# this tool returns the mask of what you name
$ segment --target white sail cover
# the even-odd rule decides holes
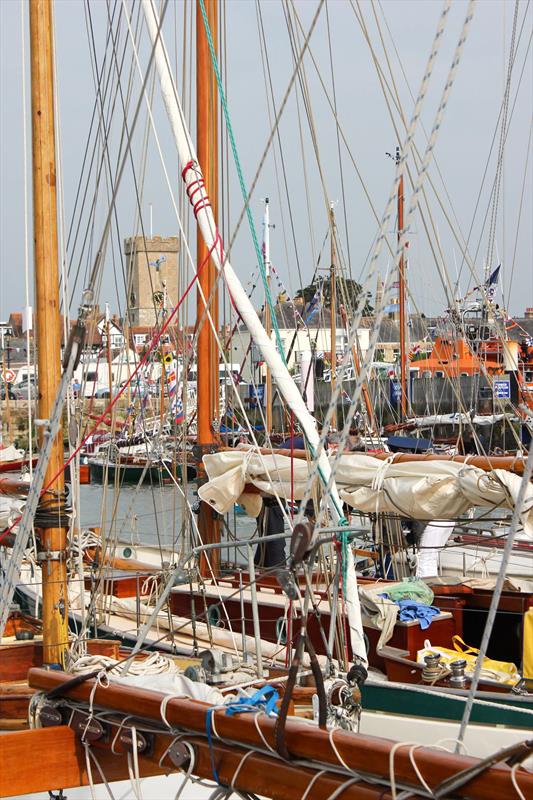
[[[467,426],[471,424],[479,426],[490,426],[510,417],[504,414],[492,414],[484,415],[476,414],[472,416],[471,415],[457,412],[458,413],[431,415],[414,418],[407,420],[407,425],[419,428],[431,427],[439,425],[451,425],[456,426],[460,425]]]
[[[353,508],[366,513],[388,512],[420,520],[456,519],[472,507],[496,507],[513,508],[520,487],[521,477],[503,470],[484,471],[468,464],[448,461],[421,461],[401,463],[392,463],[361,454],[348,453],[341,456],[336,468],[336,482],[341,498]],[[304,459],[293,459],[294,485],[291,489],[291,458],[286,456],[258,454],[248,451],[234,450],[204,456],[204,462],[209,481],[199,489],[199,497],[221,513],[229,511],[235,503],[242,502],[249,510],[252,506],[258,514],[262,503],[257,494],[245,493],[247,484],[267,494],[276,494],[283,498],[290,498],[292,493],[297,500],[303,497],[310,466]],[[533,486],[529,484],[521,515],[525,537],[533,541]]]
[[[0,448],[0,463],[6,463],[10,461],[18,461],[24,458],[24,450],[19,449],[12,445]]]

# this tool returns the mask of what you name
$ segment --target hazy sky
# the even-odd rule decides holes
[[[374,53],[390,84],[387,59],[393,71],[404,115],[409,119],[414,106],[409,90],[417,94],[443,3],[424,0],[382,0],[374,5],[384,39],[384,52],[370,2],[331,0],[322,9],[304,62],[309,104],[302,102],[302,84],[296,81],[279,128],[285,173],[282,169],[278,139],[267,157],[251,205],[260,234],[263,196],[269,195],[274,229],[271,236],[272,259],[290,294],[310,280],[327,230],[327,202],[335,201],[344,261],[357,279],[362,278],[378,226],[365,193],[381,218],[392,184],[395,168],[385,152],[393,152],[397,141],[371,53],[353,9],[360,9]],[[439,138],[430,172],[437,193],[426,183],[427,196],[437,234],[431,236],[433,249],[441,248],[451,283],[455,282],[463,258],[446,217],[452,221],[457,237],[467,236],[474,217],[469,249],[480,277],[489,244],[490,192],[495,179],[500,133],[496,128],[503,97],[515,7],[511,0],[479,0]],[[492,266],[502,261],[504,300],[518,316],[533,302],[532,173],[530,147],[533,87],[531,49],[532,3],[518,2],[515,66],[512,73],[508,119],[510,127],[505,146]],[[55,0],[55,29],[65,229],[70,228],[95,99],[89,30],[92,25],[98,70],[106,51],[108,15],[120,18],[117,49],[120,55],[128,36],[122,5],[114,0]],[[25,255],[21,0],[0,1],[0,176],[0,319],[24,307]],[[230,113],[246,182],[252,182],[271,127],[258,25],[258,5],[251,0],[226,1],[225,63]],[[143,143],[148,124],[144,104],[132,140],[133,167],[127,166],[117,199],[117,219],[107,251],[100,298],[115,310],[124,309],[124,293],[120,267],[120,239],[138,232],[135,185],[139,188],[145,232],[149,231],[149,204],[153,206],[153,234],[174,235],[179,230],[152,132],[148,138],[146,165],[143,171]],[[420,216],[415,217],[410,238],[409,286],[413,297],[411,307],[439,314],[448,303]],[[284,6],[277,0],[262,0],[260,6],[275,102],[279,106],[294,68]],[[427,133],[430,129],[466,12],[466,1],[454,0],[422,117]],[[68,253],[75,310],[87,268],[92,262],[105,216],[106,194],[101,191],[92,225],[84,213],[76,245]],[[163,33],[177,73],[178,91],[189,93],[193,85],[189,67],[190,29],[183,33],[185,4],[169,0]],[[180,183],[176,151],[156,85],[153,110],[164,159],[175,197]],[[249,229],[243,223],[232,254],[232,263],[243,282],[249,281],[256,264]],[[243,207],[232,158],[224,173],[230,201],[224,232],[231,231]],[[124,122],[119,96],[111,126],[110,162],[114,165]],[[316,70],[332,99],[332,58],[338,121],[347,145],[341,139],[342,186],[335,121]],[[294,6],[306,31],[318,6],[314,0],[296,0]],[[135,72],[127,116],[130,125],[141,85]],[[133,53],[127,44],[121,88],[126,95]],[[462,295],[475,284],[464,266],[459,283]],[[141,59],[144,70],[149,56],[146,31],[141,31]],[[27,30],[24,37],[28,102],[30,97]],[[127,8],[135,24],[139,5],[128,0]],[[415,141],[422,152],[427,139],[420,128]],[[495,130],[496,137],[483,188],[482,182]],[[385,251],[380,261],[380,272],[386,273],[388,257]],[[29,236],[31,244],[31,187],[29,183]],[[30,122],[28,114],[28,169],[30,165]],[[316,136],[316,151],[310,132],[310,117]],[[94,189],[94,172],[89,182],[89,199]],[[405,135],[397,110],[393,118]],[[259,290],[254,298],[257,306],[263,302]],[[320,264],[329,265],[326,252]]]

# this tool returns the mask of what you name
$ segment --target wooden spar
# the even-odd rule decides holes
[[[0,797],[58,790],[59,786],[65,789],[89,785],[90,781],[87,771],[87,762],[84,748],[79,738],[71,728],[64,726],[28,730],[2,734],[2,768],[0,772]],[[127,760],[99,750],[97,758],[107,781],[123,780],[129,777]],[[139,760],[141,774],[145,777],[156,774],[162,774],[164,770],[153,765],[141,756]],[[103,782],[94,763],[92,778],[95,784]]]
[[[331,256],[330,275],[330,337],[331,359],[331,393],[334,394],[336,382],[336,278],[337,256],[337,233],[333,203],[330,206],[330,229],[331,245],[330,252]],[[331,417],[331,430],[337,430],[337,412],[335,407]]]
[[[217,220],[218,200],[218,99],[216,83],[200,3],[196,1],[196,96],[197,154],[215,220]],[[217,272],[210,259],[201,271],[198,281],[200,287],[197,296],[197,321],[203,320],[198,336],[197,363],[197,418],[198,444],[201,449],[208,449],[215,441],[213,422],[218,417],[219,363],[216,335],[205,315],[205,304],[216,284]],[[220,527],[211,510],[205,503],[201,503],[198,522],[202,544],[220,542]],[[219,573],[220,553],[216,548],[209,553],[209,561],[203,552],[200,559],[200,574],[205,577]],[[205,8],[216,53],[217,49],[218,15],[218,0],[205,0]],[[197,233],[197,267],[201,266],[208,257],[209,253],[199,227]],[[215,288],[212,302],[208,308],[218,333],[218,294]]]
[[[93,679],[64,690],[64,696],[88,703],[92,691],[95,705],[104,708],[146,719],[161,721],[161,705],[164,695],[157,692],[111,684],[107,687],[95,686]],[[396,743],[390,740],[336,729],[334,736],[336,750],[352,770],[387,778],[390,774],[390,753]],[[263,714],[257,719],[262,735],[258,732],[253,714],[228,715],[221,709],[214,712],[213,729],[222,740],[229,740],[237,746],[264,748],[265,741],[274,748],[276,720]],[[285,741],[290,754],[295,758],[340,767],[340,762],[330,741],[329,732],[290,717],[286,721]],[[416,750],[416,766],[433,787],[461,771],[480,763],[477,759],[422,747]],[[461,789],[461,796],[477,800],[498,800],[512,795],[512,781],[510,768],[503,764],[487,769]],[[169,725],[205,735],[208,704],[180,697],[168,700],[165,713]],[[410,745],[396,749],[394,760],[396,781],[416,787],[420,785],[410,754]],[[30,687],[47,691],[63,686],[73,677],[62,672],[31,668],[28,674]],[[533,791],[533,773],[520,773],[520,784],[525,795]]]
[[[391,459],[391,463],[401,463],[435,461],[465,463],[488,472],[497,469],[505,470],[521,476],[524,470],[525,459],[521,457],[507,456],[478,456],[470,455],[466,456],[460,455],[452,456],[432,454],[420,454],[379,452],[358,452],[351,455],[376,458],[380,460]],[[309,459],[307,451],[301,450],[258,448],[254,448],[254,452],[259,452],[265,455],[280,455],[288,457],[293,457],[303,460]],[[231,450],[235,448],[221,447],[219,451]]]
[[[270,259],[269,212],[269,199],[265,197],[264,222],[263,258],[268,292],[270,295],[271,279]],[[265,409],[266,433],[268,437],[272,432],[272,406],[273,402],[272,389],[272,380],[271,371],[267,364],[266,368],[265,393],[264,401]],[[265,298],[265,330],[269,338],[271,338],[271,315],[270,306],[267,295]]]
[[[34,249],[36,285],[38,368],[38,410],[40,419],[49,420],[61,375],[60,351],[61,343],[59,297],[55,149],[52,6],[52,0],[34,0],[29,5],[30,48],[31,54],[31,98],[32,132]],[[61,664],[68,644],[68,620],[66,575],[66,528],[43,528],[41,540],[44,552],[51,556],[42,563],[44,661],[48,664]],[[54,476],[58,476],[49,490],[41,499],[41,503],[60,503],[64,491],[62,430],[60,430],[52,448],[44,483],[47,487]]]
[[[371,432],[376,430],[375,419],[367,381],[365,380],[362,384],[362,392]],[[359,355],[357,351],[358,340],[356,336],[356,341],[352,348],[352,356],[354,364],[354,368],[357,376],[360,376],[360,362]],[[341,304],[340,311],[344,324],[347,329],[347,316],[346,309]]]
[[[401,419],[404,420],[407,415],[407,349],[406,342],[407,336],[406,301],[406,280],[405,269],[404,248],[402,248],[399,264],[399,302],[400,346],[400,374],[401,396]],[[400,242],[404,226],[404,177],[402,172],[399,180],[397,207],[398,220],[397,229],[398,242]],[[400,157],[399,148],[397,148],[396,155],[396,162],[399,163]]]
[[[85,752],[80,739],[71,727],[62,726],[37,729],[2,735],[3,751],[6,756],[5,768],[0,771],[0,797],[56,790],[58,786],[66,789],[89,785]],[[256,752],[247,757],[247,750],[214,742],[212,751],[204,737],[190,736],[186,738],[195,750],[194,775],[202,779],[213,780],[213,758],[223,785],[231,785],[235,776],[235,788],[283,800],[300,799],[319,770],[286,764],[271,756]],[[139,757],[139,772],[143,778],[155,775],[167,775],[178,771],[168,757],[163,758],[171,740],[168,735],[159,734],[155,738],[151,755]],[[115,781],[128,778],[128,762],[124,753],[121,757],[110,752],[110,745],[95,743],[92,750],[107,781]],[[389,800],[390,794],[380,786],[360,781],[345,788],[341,796],[345,800]],[[313,800],[326,800],[346,782],[346,777],[329,772],[313,780]],[[20,762],[27,758],[27,752],[37,755],[39,768],[20,770]],[[100,784],[103,779],[95,766],[92,776],[93,784]],[[170,780],[167,787],[161,782],[161,789],[176,790],[175,780]],[[245,756],[246,768],[238,769]],[[421,796],[413,793],[410,798],[417,800]]]

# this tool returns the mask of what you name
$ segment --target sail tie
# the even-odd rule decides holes
[[[206,733],[210,752],[211,764],[214,779],[218,785],[223,786],[220,780],[216,766],[213,742],[213,734],[217,736],[214,724],[213,715],[218,710],[224,709],[227,715],[231,716],[238,713],[245,713],[263,711],[269,716],[277,715],[276,705],[279,700],[279,695],[276,689],[269,684],[257,690],[251,697],[241,697],[236,700],[232,700],[227,704],[212,707],[207,710],[206,717]],[[233,782],[234,782],[236,775],[234,775]]]

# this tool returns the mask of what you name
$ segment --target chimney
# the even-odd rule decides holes
[[[525,318],[528,319],[533,319],[533,307],[527,307],[525,311]]]

